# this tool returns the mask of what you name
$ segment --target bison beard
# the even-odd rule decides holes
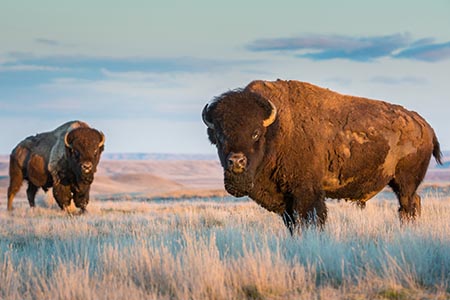
[[[250,175],[247,173],[236,174],[229,170],[225,170],[224,175],[224,185],[227,192],[236,197],[242,197],[248,195],[250,191],[253,187],[253,181]]]
[[[75,173],[76,175],[76,182],[79,184],[92,184],[92,183],[94,180],[94,173],[83,173],[81,169],[78,165],[77,170]]]
[[[81,176],[81,180],[78,182],[82,182],[84,184],[91,184],[93,182],[94,178],[94,174],[92,173],[90,174],[82,174]]]

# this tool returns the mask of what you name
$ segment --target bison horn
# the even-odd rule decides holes
[[[69,132],[65,134],[64,140],[66,147],[71,148],[73,147],[71,146],[73,145],[69,144],[68,139]]]
[[[204,108],[203,107],[202,116],[203,121],[207,126],[208,128],[213,129],[214,129],[214,124],[212,122],[208,121],[206,115],[208,111],[208,105],[210,104],[206,104]]]
[[[101,131],[99,132],[101,136],[101,140],[98,147],[99,147],[99,148],[103,146],[105,142],[105,136]]]
[[[266,127],[270,126],[275,120],[277,115],[277,109],[273,103],[269,100],[267,100],[271,106],[271,113],[269,117],[263,121],[263,126]]]

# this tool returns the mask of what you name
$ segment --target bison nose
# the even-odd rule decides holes
[[[81,166],[83,173],[90,173],[92,170],[92,166],[93,168],[92,162],[83,162]]]
[[[244,171],[247,165],[247,160],[246,156],[242,153],[235,153],[231,152],[227,159],[228,165],[228,166],[232,171],[236,173],[240,173]]]

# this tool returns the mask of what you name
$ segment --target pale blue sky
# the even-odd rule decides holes
[[[52,129],[67,120],[82,119],[106,133],[108,152],[213,153],[214,149],[208,142],[200,114],[205,103],[218,94],[245,85],[253,79],[293,79],[306,81],[344,93],[385,100],[403,105],[422,114],[434,127],[444,149],[450,149],[450,132],[448,128],[450,113],[450,1],[364,1],[358,0],[336,1],[178,1],[174,0],[158,1],[130,0],[126,1],[5,0],[0,3],[0,126],[3,130],[0,146],[0,153],[6,154],[25,136]]]

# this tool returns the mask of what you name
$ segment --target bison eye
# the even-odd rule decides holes
[[[76,156],[74,157],[78,159],[80,156],[80,154],[78,150],[73,150],[73,155]]]
[[[260,136],[260,132],[259,130],[255,130],[252,135],[252,139],[255,141],[259,140]]]

